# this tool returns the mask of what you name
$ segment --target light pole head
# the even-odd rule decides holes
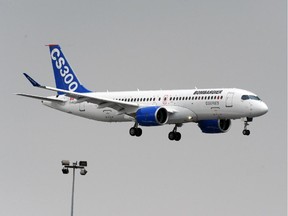
[[[65,166],[69,166],[70,165],[70,161],[68,160],[62,160],[62,165]]]

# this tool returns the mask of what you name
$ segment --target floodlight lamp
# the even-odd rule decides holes
[[[80,161],[79,164],[81,166],[86,167],[87,165],[87,161]]]
[[[82,170],[81,168],[80,174],[82,175],[86,175],[87,174],[87,170],[83,168]]]
[[[69,166],[70,165],[70,161],[68,160],[62,160],[62,165],[65,166]]]
[[[68,174],[69,173],[69,169],[64,167],[62,170],[63,175],[64,174]]]

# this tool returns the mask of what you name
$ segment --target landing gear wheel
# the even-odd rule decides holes
[[[173,131],[169,133],[168,136],[169,140],[172,140],[170,141],[175,140],[175,133]]]
[[[249,136],[250,134],[250,130],[244,129],[243,131],[243,135]]]
[[[131,129],[130,127],[129,133],[131,136],[135,136],[137,132],[137,128],[133,127]]]
[[[136,130],[136,134],[134,134],[138,137],[140,137],[142,134],[142,129],[140,128],[135,128]]]
[[[181,138],[181,133],[177,132],[175,132],[175,141],[179,141]]]

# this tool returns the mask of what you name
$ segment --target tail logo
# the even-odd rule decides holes
[[[56,68],[59,70],[60,74],[64,81],[64,83],[68,85],[68,87],[69,91],[73,91],[73,92],[78,88],[78,84],[75,80],[74,82],[74,77],[72,73],[70,73],[70,69],[69,68],[66,64],[65,59],[62,57],[60,57],[60,51],[58,48],[54,48],[51,52],[51,58],[55,63]]]

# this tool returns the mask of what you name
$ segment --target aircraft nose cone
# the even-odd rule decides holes
[[[259,108],[257,110],[259,114],[259,115],[263,115],[267,113],[268,111],[268,106],[263,102],[259,105],[260,106],[256,108]]]

